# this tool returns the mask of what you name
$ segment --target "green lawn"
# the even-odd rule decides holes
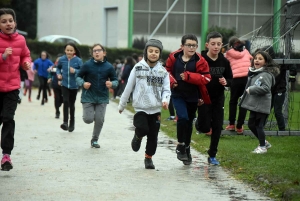
[[[252,185],[254,189],[256,189],[265,193],[269,196],[277,200],[300,200],[300,136],[275,136],[267,137],[267,140],[272,144],[272,148],[268,150],[268,154],[259,155],[250,153],[258,144],[258,140],[254,136],[234,135],[225,135],[221,137],[217,157],[220,162],[222,167],[230,171],[234,177]],[[292,130],[299,130],[299,114],[300,92],[290,94],[291,100],[289,114],[289,128]],[[210,141],[210,137],[202,134],[197,134],[194,128],[192,139],[192,146],[201,153],[206,154]],[[167,121],[169,114],[168,110],[163,110],[162,113],[161,130],[172,138],[176,139],[176,123],[172,121]],[[228,102],[230,94],[226,91],[225,114],[224,119],[228,121]],[[134,111],[130,104],[128,104],[127,109]],[[273,118],[271,114],[269,118]]]

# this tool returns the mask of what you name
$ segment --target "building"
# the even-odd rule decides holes
[[[84,44],[91,45],[95,43],[100,43],[108,47],[113,47],[124,48],[128,47],[129,19],[130,10],[129,5],[130,1],[133,2],[133,31],[132,39],[144,37],[148,38],[152,35],[163,42],[165,49],[170,51],[179,48],[181,36],[187,33],[193,33],[197,35],[200,43],[201,34],[202,0],[101,0],[38,0],[38,4],[37,37],[54,34],[67,35],[77,38]],[[267,21],[273,14],[274,2],[280,1],[281,5],[285,4],[286,0],[208,0],[209,4],[208,17],[208,29],[212,26],[217,26],[227,28],[235,28],[239,37],[244,36],[249,34]]]

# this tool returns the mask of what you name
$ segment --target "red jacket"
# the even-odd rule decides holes
[[[20,72],[19,70],[20,66],[23,66],[24,62],[31,62],[30,53],[30,52],[26,44],[25,38],[21,35],[20,35],[16,32],[12,34],[8,35],[4,34],[5,33],[0,32],[0,92],[7,92],[15,90],[20,88]],[[4,61],[2,56],[5,51],[7,47],[11,47],[13,51],[12,54],[7,56],[5,60]]]
[[[205,104],[209,104],[211,103],[207,89],[205,85],[209,83],[211,79],[211,76],[209,72],[209,67],[205,59],[198,53],[196,53],[196,61],[197,59],[196,66],[196,72],[192,72],[186,71],[184,73],[185,80],[184,81],[191,84],[198,85],[199,90],[201,94],[203,100]],[[174,64],[178,56],[183,54],[182,51],[184,51],[180,49],[176,51],[171,53],[170,54],[166,62],[166,69],[169,73],[170,77],[170,81],[171,89],[172,89],[174,84],[178,82],[176,80],[174,77],[173,72]]]

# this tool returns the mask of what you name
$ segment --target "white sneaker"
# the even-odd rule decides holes
[[[259,146],[253,151],[252,152],[252,153],[261,154],[267,153],[267,149],[268,148]]]
[[[265,141],[265,145],[266,149],[270,149],[272,146],[266,139]],[[258,146],[260,146],[259,144]]]

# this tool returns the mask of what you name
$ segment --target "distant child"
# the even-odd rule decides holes
[[[28,90],[28,101],[31,102],[31,98],[32,86],[32,82],[33,84],[35,74],[34,69],[34,64],[35,63],[31,62],[31,68],[25,72],[27,72],[27,75],[28,79],[25,79],[25,87],[24,96],[26,96]]]
[[[267,118],[270,113],[272,96],[271,89],[275,84],[275,78],[279,73],[279,69],[277,64],[273,60],[268,53],[258,50],[260,51],[255,52],[253,56],[254,58],[249,69],[248,80],[246,85],[246,89],[239,104],[242,107],[250,111],[250,114],[248,122],[248,127],[259,140],[259,146],[251,153],[261,154],[266,153],[267,149],[271,147],[271,144],[267,141],[265,139],[264,125]]]
[[[49,83],[51,83],[54,94],[54,98],[55,114],[55,118],[59,118],[60,116],[60,111],[59,109],[63,102],[63,99],[61,85],[61,81],[58,80],[56,72],[59,58],[62,56],[63,56],[63,54],[59,54],[58,53],[57,58],[53,66],[49,69],[48,82]]]
[[[47,92],[48,88],[50,90],[48,83],[48,70],[52,65],[53,67],[53,62],[49,59],[49,55],[46,51],[42,51],[40,54],[40,57],[34,61],[34,70],[37,72],[39,80],[39,89],[37,97],[37,100],[39,100],[41,91],[42,91],[42,96],[41,105],[43,105],[48,102]],[[51,94],[51,92],[49,92],[49,97]]]
[[[226,130],[235,131],[239,134],[243,134],[244,131],[243,126],[247,111],[246,109],[239,107],[239,111],[236,128],[235,126],[236,114],[237,110],[238,100],[244,92],[248,77],[248,70],[251,64],[252,55],[249,52],[245,47],[245,42],[240,40],[236,36],[232,36],[229,41],[229,49],[226,53],[225,57],[229,60],[231,66],[233,77],[232,82],[230,88],[229,114],[229,125],[225,128]]]
[[[74,43],[71,42],[66,44],[64,48],[66,54],[59,58],[57,66],[57,72],[56,70],[58,80],[63,82],[62,83],[63,105],[63,123],[60,127],[64,130],[71,132],[75,129],[75,103],[78,90],[78,86],[76,83],[76,74],[79,70],[82,65],[82,61],[80,57],[80,52]],[[68,125],[69,115],[70,113],[70,121]]]
[[[131,94],[133,91],[133,101],[132,105],[136,113],[134,116],[133,123],[135,127],[135,133],[131,143],[132,149],[137,152],[140,148],[142,137],[147,136],[147,140],[144,163],[146,169],[155,169],[152,158],[156,151],[157,147],[158,134],[160,126],[161,114],[161,107],[168,110],[168,105],[171,93],[170,90],[170,82],[168,73],[159,61],[162,54],[163,46],[160,40],[151,39],[145,44],[144,54],[144,58],[135,65],[131,71],[127,84],[120,100],[118,108],[120,114],[124,109]]]
[[[214,165],[219,165],[219,161],[215,158],[218,150],[218,146],[223,124],[224,114],[224,106],[225,96],[224,94],[225,86],[230,86],[232,78],[232,73],[231,68],[229,62],[220,51],[222,47],[223,42],[223,38],[221,34],[217,32],[212,32],[207,35],[206,46],[207,50],[201,51],[202,55],[208,63],[210,72],[212,79],[206,86],[211,100],[211,104],[204,104],[198,107],[198,124],[200,131],[205,133],[211,137],[210,146],[207,152],[209,156],[208,159],[208,163]]]
[[[21,66],[24,70],[29,70],[31,66],[31,61],[30,52],[26,44],[24,37],[16,32],[16,15],[13,9],[5,8],[0,8],[0,126],[2,123],[1,136],[1,144],[2,152],[3,156],[1,162],[1,170],[8,171],[13,168],[12,162],[10,156],[14,146],[14,142],[15,124],[14,117],[18,102],[19,96],[20,82],[21,84],[19,67]]]
[[[177,138],[178,144],[176,148],[177,159],[183,162],[184,165],[190,165],[192,162],[192,158],[190,152],[190,146],[193,127],[193,122],[197,110],[197,106],[199,98],[210,101],[205,84],[210,82],[211,77],[209,73],[209,68],[205,59],[198,53],[196,51],[198,47],[198,38],[193,34],[187,34],[182,37],[180,49],[171,53],[170,54],[166,62],[166,69],[170,76],[170,85],[172,92],[172,102],[176,111],[177,118]]]
[[[98,142],[101,131],[103,127],[107,104],[109,103],[109,88],[117,88],[118,82],[117,77],[114,68],[112,64],[108,62],[105,56],[106,54],[105,48],[100,44],[96,44],[92,46],[91,51],[92,58],[83,64],[82,68],[78,72],[76,80],[78,85],[83,87],[82,90],[81,101],[83,108],[83,121],[88,124],[93,123],[94,121],[94,125],[91,142],[91,148],[101,148]]]

